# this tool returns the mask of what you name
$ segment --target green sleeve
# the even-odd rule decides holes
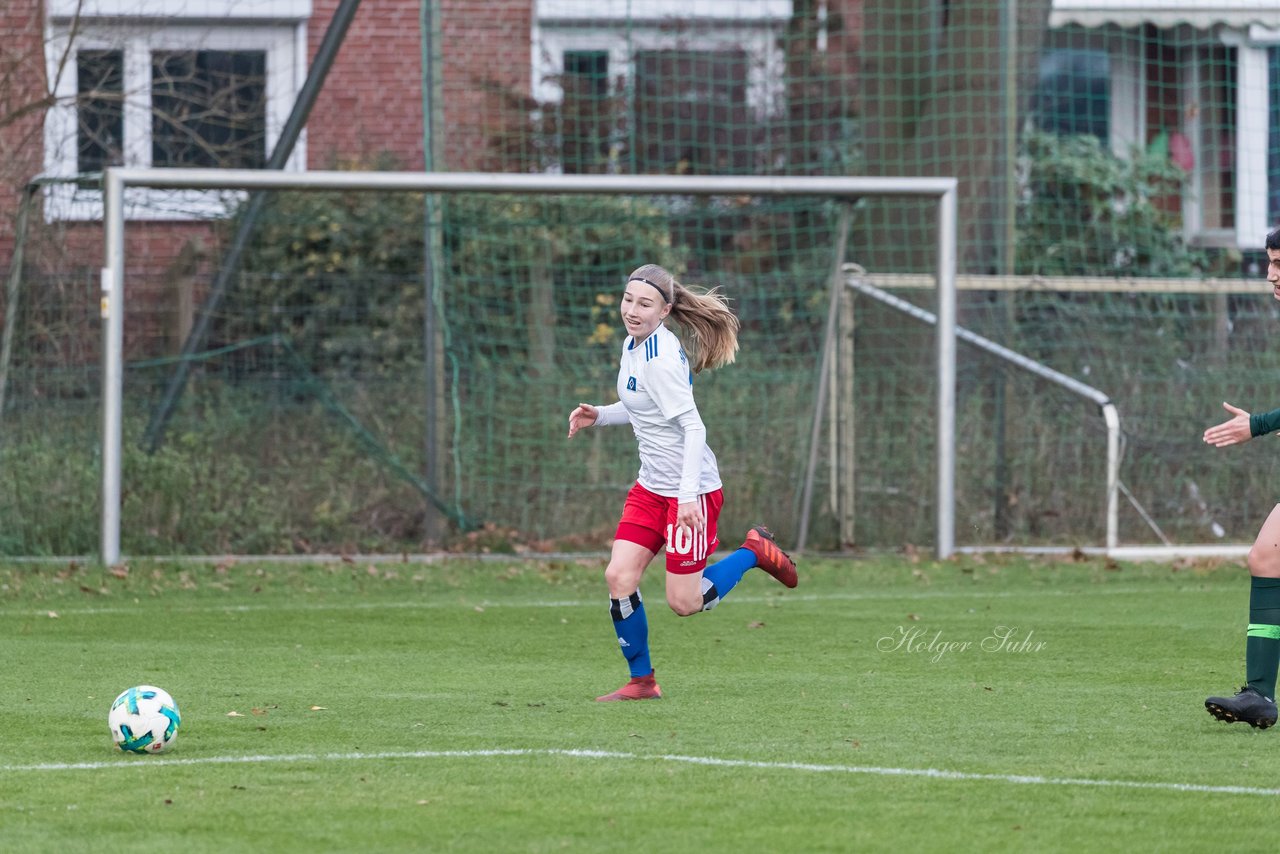
[[[1251,414],[1250,419],[1250,424],[1251,436],[1256,437],[1261,436],[1280,429],[1280,408],[1266,413],[1260,414]]]

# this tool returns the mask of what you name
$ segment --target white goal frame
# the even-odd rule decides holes
[[[933,198],[938,204],[936,292],[937,422],[937,500],[935,554],[947,558],[955,551],[954,528],[956,380],[957,178],[866,177],[607,175],[325,171],[293,173],[273,170],[174,169],[111,167],[103,175],[105,259],[101,275],[101,316],[103,325],[102,428],[102,492],[100,558],[106,566],[120,563],[124,308],[126,299],[125,258],[126,191],[130,188],[245,191],[268,190],[458,192],[730,196],[818,196],[849,202],[865,196]]]

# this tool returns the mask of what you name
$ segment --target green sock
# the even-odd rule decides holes
[[[1268,698],[1274,698],[1277,678],[1277,670],[1280,665],[1280,579],[1274,578],[1252,577],[1250,601],[1250,613],[1246,646],[1246,676],[1248,685]]]

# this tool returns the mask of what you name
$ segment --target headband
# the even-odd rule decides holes
[[[658,290],[663,297],[666,304],[672,304],[672,299],[668,298],[667,294],[663,289],[663,288],[654,282],[644,277],[633,276],[628,281],[639,281],[648,284]]]

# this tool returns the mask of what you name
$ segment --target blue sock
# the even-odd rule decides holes
[[[632,677],[646,676],[653,672],[649,654],[648,627],[643,602],[638,590],[627,598],[619,599],[610,599],[610,611],[620,648],[628,663]]]
[[[739,548],[714,564],[706,567],[703,574],[702,589],[704,602],[703,611],[710,610],[733,589],[747,571],[756,565],[756,555],[746,548]]]

